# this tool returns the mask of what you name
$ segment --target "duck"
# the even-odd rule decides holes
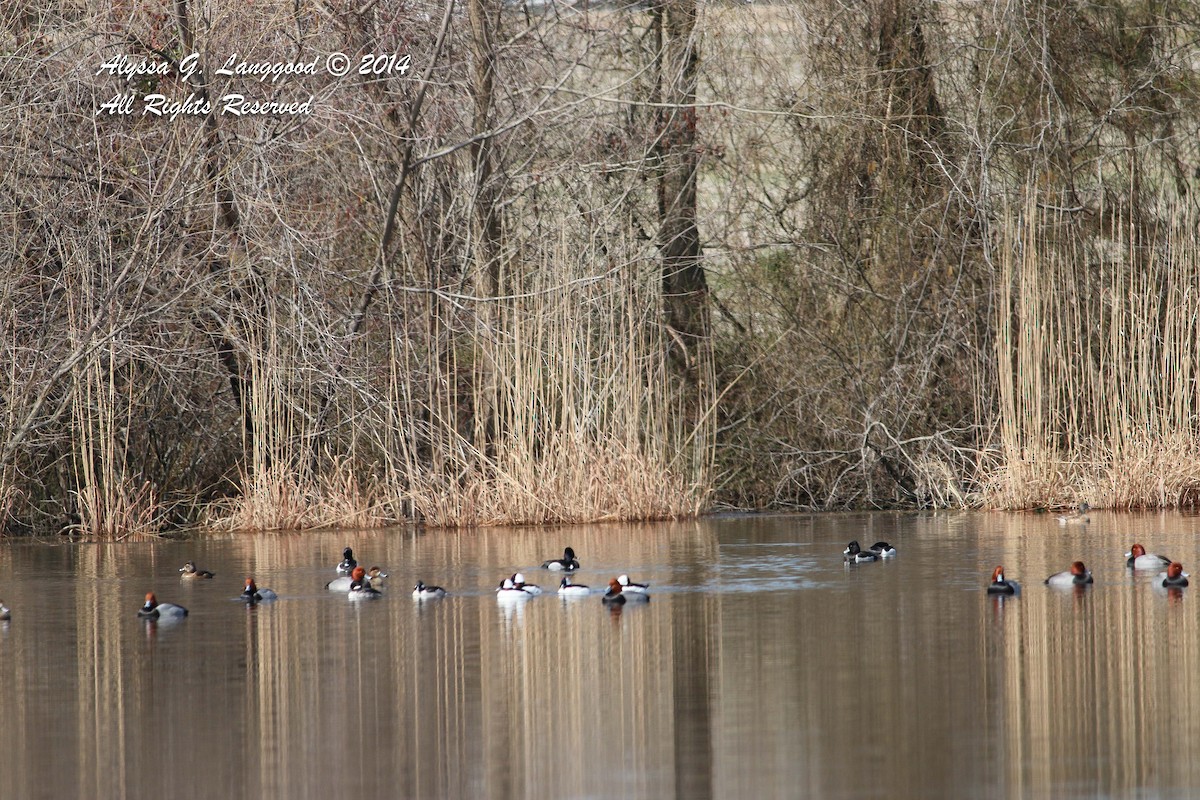
[[[325,587],[328,591],[344,592],[348,592],[355,581],[369,580],[365,569],[361,567],[356,566],[349,575],[337,578],[327,583]]]
[[[561,581],[558,591],[559,595],[565,597],[581,597],[590,594],[590,587],[580,584],[572,584],[569,577],[564,576]]]
[[[574,550],[569,546],[565,548],[563,558],[559,559],[550,560],[543,562],[542,567],[554,571],[565,571],[570,572],[579,569],[580,565],[576,558]]]
[[[350,574],[357,566],[357,562],[354,558],[352,548],[346,547],[343,552],[343,560],[337,564],[336,571],[340,574]]]
[[[2,600],[0,600],[0,621],[6,622],[11,620],[11,611],[4,604]]]
[[[1163,569],[1170,566],[1173,562],[1170,558],[1156,554],[1147,554],[1144,547],[1140,543],[1136,543],[1131,546],[1131,551],[1125,554],[1127,567],[1138,570]]]
[[[1010,581],[1005,578],[1002,566],[998,566],[993,570],[991,582],[988,586],[987,590],[987,594],[1015,595],[1019,593],[1020,587],[1015,581]]]
[[[1160,573],[1158,577],[1161,579],[1161,586],[1164,588],[1180,588],[1188,586],[1188,574],[1183,571],[1182,565],[1178,562],[1172,562],[1164,573]]]
[[[870,551],[882,558],[887,558],[896,556],[897,552],[895,548],[885,541],[880,541],[871,546]]]
[[[446,596],[447,592],[440,586],[427,586],[422,581],[418,581],[412,592],[412,597],[419,600],[432,599],[439,599]]]
[[[647,593],[649,586],[646,584],[632,582],[627,574],[621,574],[617,579],[622,588],[622,593]]]
[[[245,587],[239,598],[248,603],[253,604],[260,602],[268,602],[277,599],[278,595],[273,590],[266,588],[258,588],[252,576],[245,579]]]
[[[212,572],[205,570],[198,570],[194,561],[188,561],[179,570],[182,579],[211,579],[216,576]]]
[[[1070,512],[1057,516],[1056,518],[1060,525],[1083,524],[1088,524],[1091,519],[1087,516],[1087,512],[1090,508],[1089,504],[1083,501],[1078,507],[1076,511]]]
[[[880,555],[870,550],[864,551],[861,549],[859,544],[856,540],[850,542],[843,552],[845,561],[858,563],[861,562],[871,562],[879,559]]]
[[[497,599],[502,602],[515,601],[522,601],[531,598],[531,594],[515,586],[512,578],[506,578],[500,584],[496,591]]]
[[[388,577],[387,573],[383,572],[379,566],[373,566],[366,571],[367,577],[371,580],[372,584],[382,582],[382,580]]]
[[[1061,587],[1080,586],[1094,583],[1090,572],[1081,561],[1075,561],[1069,570],[1053,574],[1044,581],[1046,585]]]
[[[182,619],[188,615],[188,610],[181,606],[168,603],[158,603],[155,593],[151,592],[145,595],[145,603],[139,611],[138,616],[145,619],[160,620]]]
[[[601,599],[604,604],[623,604],[627,602],[627,599],[618,580],[614,578],[609,583],[609,587]]]
[[[541,595],[542,589],[537,585],[526,583],[522,573],[515,573],[511,578],[514,587],[531,595]]]
[[[352,601],[375,599],[382,596],[382,592],[372,587],[368,578],[362,577],[353,581],[347,593],[348,599]],[[363,568],[356,568],[355,572],[357,573]]]

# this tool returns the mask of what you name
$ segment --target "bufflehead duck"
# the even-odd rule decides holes
[[[1139,570],[1162,569],[1169,567],[1172,562],[1168,557],[1155,554],[1147,554],[1144,547],[1140,543],[1136,543],[1131,546],[1131,551],[1125,554],[1127,559],[1127,567]]]
[[[205,570],[198,570],[194,561],[189,561],[179,570],[182,579],[212,579],[215,573]]]
[[[646,593],[648,590],[648,584],[644,584],[631,582],[628,575],[622,574],[617,579],[622,588],[622,593]]]
[[[1079,505],[1077,510],[1060,515],[1056,517],[1060,525],[1081,524],[1086,524],[1090,522],[1087,512],[1090,508],[1089,503],[1084,502]]]
[[[432,599],[438,599],[444,597],[447,593],[441,586],[427,586],[422,581],[418,581],[412,593],[412,597],[419,600]]]
[[[153,592],[145,594],[145,603],[138,613],[139,618],[162,620],[182,619],[187,616],[188,612],[186,608],[174,604],[158,602],[155,594]]]
[[[241,600],[252,604],[265,601],[272,601],[277,599],[277,595],[273,590],[266,588],[258,588],[252,577],[247,577],[245,581],[245,586],[243,591],[240,596]]]
[[[1019,585],[1014,581],[1006,580],[1004,574],[1002,566],[997,566],[992,573],[992,579],[986,591],[990,594],[1014,595],[1019,593]]]
[[[1090,572],[1081,561],[1074,561],[1069,571],[1060,572],[1050,576],[1045,580],[1045,584],[1058,587],[1080,586],[1094,583]]]
[[[579,569],[580,565],[576,558],[574,550],[570,547],[566,547],[564,551],[564,555],[562,559],[549,560],[542,563],[542,567],[548,569],[556,571],[565,571],[570,572]]]
[[[522,573],[515,573],[511,578],[514,587],[525,592],[530,595],[541,595],[542,589],[537,585],[526,583]]]
[[[590,594],[590,587],[580,584],[571,584],[569,577],[564,576],[560,583],[558,594],[565,597],[581,597]]]
[[[515,586],[511,578],[505,578],[496,590],[497,599],[501,601],[522,600],[526,600],[533,596],[531,594]]]
[[[861,550],[859,543],[855,540],[850,542],[843,552],[845,561],[850,562],[868,562],[875,561],[881,557],[878,554],[869,550],[865,551]]]
[[[358,564],[354,558],[352,548],[348,547],[343,550],[343,560],[337,564],[336,571],[340,574],[350,574]]]
[[[1178,562],[1172,562],[1168,567],[1165,573],[1161,573],[1158,577],[1162,579],[1160,584],[1165,588],[1180,588],[1188,586],[1188,574],[1183,572],[1182,565]]]
[[[870,551],[883,558],[894,557],[897,553],[896,549],[886,542],[880,541],[871,546]]]
[[[0,621],[11,621],[11,611],[3,603],[3,601],[0,601]]]

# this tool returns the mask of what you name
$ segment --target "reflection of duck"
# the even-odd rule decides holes
[[[1131,551],[1125,554],[1127,559],[1127,567],[1139,570],[1162,569],[1170,566],[1172,562],[1170,558],[1156,554],[1147,554],[1144,547],[1140,543],[1136,543],[1131,546]]]
[[[268,588],[259,589],[252,577],[247,577],[245,581],[245,587],[239,598],[250,604],[267,601],[268,602],[277,599],[277,594],[272,590]]]
[[[558,571],[573,571],[579,569],[580,565],[576,558],[575,553],[571,547],[566,547],[564,551],[564,555],[562,559],[549,560],[542,563],[542,567],[548,569]]]
[[[412,597],[419,600],[432,599],[438,599],[446,596],[446,592],[441,586],[427,586],[422,581],[418,581],[412,593]]]
[[[1161,573],[1158,577],[1162,579],[1161,584],[1164,588],[1181,588],[1189,585],[1187,574],[1183,572],[1182,565],[1178,562],[1172,562],[1168,567],[1165,573]]]
[[[205,570],[198,570],[194,561],[189,561],[179,570],[182,579],[212,579],[215,573]]]
[[[648,584],[644,584],[632,582],[627,574],[621,574],[617,579],[621,586],[623,593],[646,593],[648,590]]]
[[[138,613],[139,618],[162,620],[181,619],[187,616],[188,612],[186,608],[174,604],[158,602],[155,594],[152,592],[145,595],[145,603]]]
[[[850,542],[843,552],[845,561],[858,563],[875,561],[881,557],[874,552],[869,550],[865,551],[862,550],[857,540]]]
[[[1075,561],[1069,570],[1053,574],[1045,580],[1045,585],[1060,587],[1079,586],[1093,583],[1093,577],[1082,561]]]
[[[581,597],[590,594],[590,587],[580,584],[572,584],[569,577],[564,576],[560,583],[558,594],[567,597]]]
[[[343,552],[343,560],[337,564],[336,571],[340,574],[350,574],[357,565],[357,563],[353,555],[352,548],[346,547]]]
[[[1010,581],[1005,579],[1002,566],[997,566],[992,574],[992,579],[986,591],[990,594],[995,594],[1014,595],[1019,593],[1019,585],[1014,581]]]
[[[1088,524],[1090,520],[1086,513],[1090,507],[1085,501],[1078,506],[1077,511],[1066,513],[1056,517],[1060,525],[1077,524]]]

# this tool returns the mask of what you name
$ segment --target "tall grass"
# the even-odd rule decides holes
[[[1108,236],[1086,246],[1067,234],[1069,227],[1030,200],[1021,215],[1005,228],[1001,262],[996,347],[999,459],[987,469],[984,498],[988,505],[1005,508],[1058,506],[1082,502],[1111,508],[1159,508],[1195,504],[1200,497],[1200,252],[1195,211],[1174,208],[1164,231],[1148,231],[1114,222]]]
[[[332,378],[329,365],[302,363],[312,347],[278,335],[299,326],[282,324],[270,302],[261,328],[248,338],[255,344],[248,393],[255,435],[246,441],[247,468],[239,477],[239,494],[212,507],[209,524],[225,529],[290,530],[335,526],[368,527],[413,520],[436,527],[676,518],[699,513],[706,502],[712,441],[711,402],[696,402],[696,388],[682,389],[667,360],[653,259],[615,269],[593,253],[563,254],[554,264],[523,266],[520,279],[508,279],[513,291],[499,299],[432,291],[416,302],[404,294],[391,295],[386,331],[375,330],[360,347],[358,367],[341,374],[327,430],[315,430],[320,382]],[[378,364],[387,364],[385,376],[375,385]]]

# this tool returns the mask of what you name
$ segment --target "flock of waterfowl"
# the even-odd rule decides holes
[[[1188,573],[1184,572],[1181,563],[1162,555],[1147,553],[1143,545],[1135,543],[1125,555],[1127,568],[1136,571],[1158,571],[1154,582],[1165,589],[1179,589],[1188,586]],[[851,541],[842,553],[847,564],[865,563],[896,556],[896,549],[886,542],[878,542],[866,550],[862,549],[858,541]],[[1045,585],[1063,588],[1093,584],[1092,574],[1082,561],[1075,561],[1068,570],[1055,573],[1044,580]],[[996,566],[987,589],[988,594],[1009,595],[1019,594],[1020,584],[1005,577],[1003,566]],[[1060,522],[1086,521],[1086,517],[1077,518],[1059,517]],[[1085,504],[1080,510],[1079,515],[1086,513],[1087,508]]]
[[[387,574],[377,566],[366,569],[357,564],[352,548],[347,547],[343,552],[343,559],[334,567],[339,576],[325,585],[326,590],[346,593],[350,600],[365,600],[382,596],[381,585]],[[648,586],[630,581],[626,574],[610,580],[601,600],[606,604],[623,604],[629,601],[649,601]],[[166,621],[180,620],[188,616],[188,609],[178,604],[160,602],[153,591],[145,595],[145,602],[138,612],[138,617],[149,620]],[[496,590],[498,601],[505,602],[525,600],[542,593],[541,588],[525,581],[524,575],[518,572],[503,580]],[[247,604],[267,603],[279,598],[275,591],[257,585],[253,576],[247,576],[239,599]],[[542,568],[557,572],[572,573],[581,568],[572,548],[566,547],[563,558],[544,561]],[[418,581],[412,591],[412,599],[420,601],[441,599],[449,594],[444,588]],[[557,592],[561,597],[584,597],[593,593],[588,586],[572,583],[569,576],[563,576]],[[209,580],[216,578],[213,572],[200,569],[192,560],[179,569],[182,581]],[[11,620],[11,611],[0,602],[0,621]]]

